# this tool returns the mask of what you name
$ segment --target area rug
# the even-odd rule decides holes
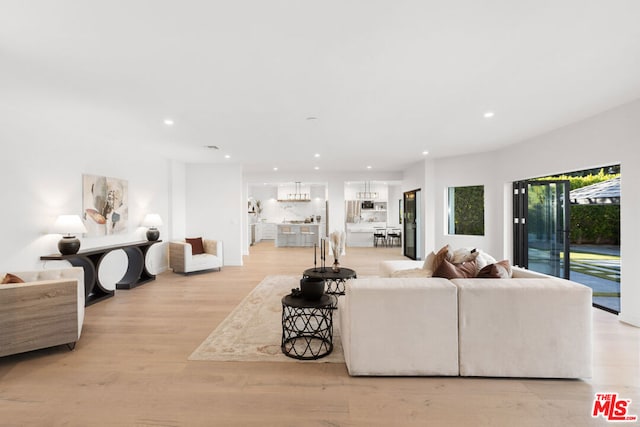
[[[299,287],[300,276],[272,275],[265,278],[229,315],[205,340],[190,356],[188,360],[261,362],[344,363],[343,352],[340,339],[338,311],[333,310],[333,351],[325,357],[312,361],[299,361],[284,355],[280,348],[282,332],[282,297],[290,293],[291,289]]]

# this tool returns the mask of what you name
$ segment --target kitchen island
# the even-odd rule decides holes
[[[281,223],[277,225],[277,229],[275,245],[277,247],[311,247],[319,242],[319,223]]]
[[[386,223],[380,222],[364,222],[360,223],[347,223],[346,236],[346,245],[349,247],[374,247],[374,231],[377,229],[386,229]]]

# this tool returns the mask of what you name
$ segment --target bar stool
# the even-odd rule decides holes
[[[310,226],[301,226],[300,228],[300,232],[302,240],[302,244],[305,246],[314,246],[312,245],[316,242],[315,235],[316,233],[312,231]]]
[[[281,226],[280,229],[280,234],[282,234],[284,238],[283,237],[283,242],[286,246],[290,246],[295,245],[295,237],[297,234],[293,229],[292,227],[288,226]]]
[[[380,242],[385,247],[387,242],[386,229],[376,228],[374,231],[373,237],[374,239],[373,244],[374,242],[374,247],[377,247]]]
[[[401,231],[398,229],[389,229],[387,232],[387,242],[389,246],[401,246]]]

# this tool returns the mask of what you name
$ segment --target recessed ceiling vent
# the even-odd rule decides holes
[[[219,147],[215,145],[206,145],[205,147],[209,149],[218,150],[219,150]]]

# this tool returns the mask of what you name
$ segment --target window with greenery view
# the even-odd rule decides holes
[[[464,187],[449,187],[448,192],[448,229],[449,234],[462,235],[484,235],[484,186],[468,186]]]

